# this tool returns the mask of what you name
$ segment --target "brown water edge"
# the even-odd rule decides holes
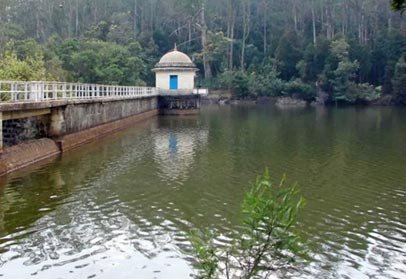
[[[151,111],[146,112],[115,121],[93,127],[79,132],[66,135],[56,139],[43,138],[36,140],[31,140],[15,146],[5,148],[2,154],[0,154],[0,177],[15,171],[40,162],[47,159],[58,156],[59,154],[78,147],[82,145],[96,140],[97,139],[130,127],[136,123],[138,123],[148,118],[153,117],[158,115],[159,111],[156,109]]]

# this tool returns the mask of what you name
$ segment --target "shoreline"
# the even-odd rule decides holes
[[[245,104],[254,105],[269,105],[267,104],[275,105],[279,107],[334,107],[338,106],[342,107],[349,106],[375,106],[402,107],[405,105],[394,103],[390,96],[384,96],[374,101],[366,102],[344,103],[340,103],[336,104],[334,103],[322,102],[315,100],[310,101],[290,96],[280,96],[274,97],[262,96],[242,98],[236,97],[231,91],[225,90],[213,90],[208,96],[202,97],[201,101],[203,105],[217,104],[222,105],[241,105],[239,104],[247,105]]]

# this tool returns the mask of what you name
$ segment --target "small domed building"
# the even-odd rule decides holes
[[[196,74],[198,70],[195,65],[189,57],[189,56],[184,53],[177,50],[175,45],[175,49],[165,54],[155,66],[153,70],[156,74],[156,88],[163,90],[171,90],[186,91],[190,90],[190,94],[193,92]]]

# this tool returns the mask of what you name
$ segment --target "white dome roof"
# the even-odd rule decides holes
[[[164,71],[175,71],[173,70],[182,71],[194,71],[194,72],[198,71],[195,64],[192,61],[189,56],[182,52],[178,51],[175,46],[175,49],[165,54],[155,66],[156,67],[152,70],[155,72]]]
[[[159,64],[176,63],[174,64],[181,63],[193,63],[189,56],[182,52],[176,50],[172,50],[174,51],[169,52],[162,57],[159,62]]]

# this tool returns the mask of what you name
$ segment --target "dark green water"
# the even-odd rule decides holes
[[[192,228],[216,228],[225,235],[217,241],[225,243],[227,233],[235,229],[239,216],[239,206],[250,181],[267,166],[276,181],[286,172],[289,182],[297,181],[308,204],[300,216],[299,230],[309,243],[313,261],[310,265],[289,277],[302,278],[406,278],[406,109],[384,108],[302,109],[280,110],[268,107],[207,107],[196,117],[164,117],[151,119],[141,125],[80,148],[50,162],[0,180],[0,278],[189,278],[193,272],[186,233]]]

